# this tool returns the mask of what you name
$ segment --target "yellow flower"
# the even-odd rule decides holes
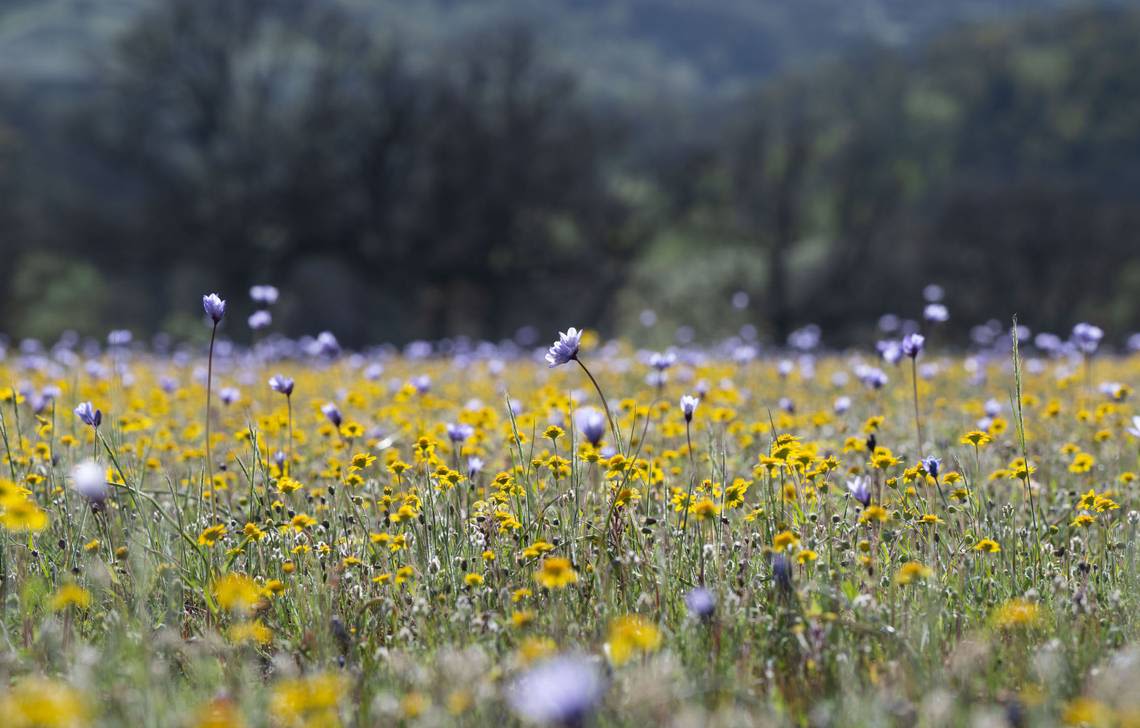
[[[797,563],[804,564],[816,561],[818,559],[818,555],[815,551],[808,549],[803,549],[796,556]]]
[[[784,531],[773,537],[773,550],[777,552],[781,552],[799,543],[799,537],[794,533],[790,531]]]
[[[976,551],[984,553],[997,553],[1001,551],[1001,546],[995,541],[991,539],[985,538],[978,541],[973,548]]]
[[[483,576],[477,573],[469,573],[465,575],[464,580],[465,585],[469,587],[474,587],[483,585],[485,580]]]
[[[1094,458],[1087,453],[1082,453],[1077,454],[1069,465],[1068,470],[1073,473],[1079,474],[1089,472],[1095,462]]]
[[[14,728],[76,728],[87,724],[88,712],[85,702],[79,692],[65,683],[38,677],[30,677],[23,679],[0,698],[0,716],[3,716],[5,725]]]
[[[215,524],[204,529],[199,536],[198,540],[198,544],[213,547],[227,532],[226,526],[222,524]]]
[[[1086,513],[1082,513],[1074,518],[1070,523],[1070,526],[1075,527],[1081,527],[1086,528],[1092,525],[1096,520],[1094,516]]]
[[[700,521],[708,521],[714,519],[719,512],[719,507],[710,499],[705,498],[695,503],[690,509],[696,519]]]
[[[929,578],[933,573],[931,568],[917,561],[913,561],[902,564],[899,568],[895,578],[895,583],[901,585],[906,585]]]
[[[659,648],[662,640],[660,632],[654,624],[637,615],[627,615],[614,620],[610,626],[606,647],[610,659],[616,667],[623,665],[637,654],[654,652]]]
[[[544,559],[539,570],[534,575],[535,580],[546,589],[562,589],[578,581],[578,575],[568,559],[560,557],[549,557]]]
[[[199,709],[192,724],[193,728],[244,728],[246,724],[235,704],[227,698],[215,698]]]
[[[85,589],[73,583],[69,583],[60,587],[53,596],[50,603],[50,608],[54,611],[61,611],[71,606],[83,609],[90,607],[92,598],[90,593]]]
[[[336,674],[322,673],[311,676],[283,681],[274,687],[270,701],[270,712],[280,724],[294,726],[334,726],[340,724],[337,711],[338,705],[345,691],[344,680]]]
[[[232,625],[226,633],[229,640],[234,644],[255,643],[264,645],[270,643],[273,637],[273,632],[258,620],[248,622],[243,622]]]
[[[874,521],[883,522],[889,520],[889,514],[887,510],[881,506],[874,504],[867,507],[860,516],[860,521],[867,523]]]
[[[969,445],[980,448],[992,442],[992,437],[988,434],[978,430],[967,432],[960,440],[960,444]]]
[[[214,582],[213,589],[214,596],[220,606],[224,609],[237,612],[247,612],[260,602],[262,595],[262,590],[255,581],[244,575],[235,573],[230,573],[221,577]]]
[[[11,498],[4,503],[0,515],[0,524],[10,531],[17,532],[37,532],[46,528],[49,522],[48,515],[33,502],[25,498]]]

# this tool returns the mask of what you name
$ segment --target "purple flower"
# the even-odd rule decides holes
[[[215,293],[211,293],[203,296],[202,302],[205,312],[216,326],[221,321],[224,315],[226,306],[226,302]]]
[[[787,557],[782,553],[778,553],[773,557],[772,564],[772,569],[773,577],[777,586],[784,591],[790,591],[792,588],[792,568],[791,563]]]
[[[79,419],[86,424],[94,428],[98,428],[101,424],[102,418],[101,410],[94,408],[91,402],[87,401],[82,403],[75,408],[74,412]]]
[[[481,472],[485,464],[481,458],[474,456],[468,457],[467,466],[467,473],[469,479],[473,480],[477,474]]]
[[[882,340],[877,343],[876,348],[884,360],[890,364],[897,364],[901,358],[903,353],[902,349],[898,341],[892,340]]]
[[[1135,437],[1140,438],[1140,416],[1134,416],[1132,419],[1132,425],[1126,428],[1128,432]]]
[[[272,322],[272,317],[269,311],[263,310],[258,310],[249,316],[248,320],[248,324],[251,329],[256,330],[269,326]]]
[[[290,397],[294,388],[294,379],[280,375],[275,375],[269,379],[268,384],[272,390],[283,394]]]
[[[273,305],[278,299],[278,289],[270,285],[253,285],[250,290],[250,296],[253,301],[260,304],[268,306]]]
[[[508,688],[507,700],[514,712],[525,721],[538,724],[573,725],[583,725],[605,692],[603,677],[594,660],[580,654],[568,654],[554,657],[541,663],[527,671]]]
[[[672,352],[661,353],[655,352],[649,356],[649,365],[658,371],[663,372],[675,364],[676,360],[676,354]]]
[[[835,401],[833,407],[836,414],[844,414],[851,408],[851,401],[850,397],[844,396],[840,396]]]
[[[864,508],[868,506],[870,502],[870,496],[869,481],[864,476],[856,476],[852,479],[845,482],[848,491],[852,497],[862,504]]]
[[[322,413],[330,423],[339,428],[343,420],[341,413],[338,408],[337,405],[331,402],[327,402],[320,407]]]
[[[220,398],[224,405],[231,405],[240,399],[240,390],[233,387],[226,387],[221,390],[219,394]]]
[[[545,357],[550,369],[576,359],[579,352],[582,332],[571,326],[567,331],[559,333],[559,340],[552,345]]]
[[[715,596],[707,589],[703,587],[697,587],[686,594],[685,599],[686,606],[690,613],[704,620],[710,619],[715,609],[716,603]]]
[[[696,397],[689,395],[683,395],[680,400],[680,406],[686,422],[691,422],[692,418],[700,400]]]
[[[474,434],[474,429],[469,425],[461,423],[447,423],[446,428],[447,434],[450,440],[454,443],[462,443]]]
[[[410,381],[411,384],[418,394],[424,394],[431,390],[432,382],[429,375],[424,374],[413,377]]]
[[[949,313],[947,308],[944,304],[938,303],[930,303],[924,309],[924,317],[927,321],[937,323],[943,323],[949,320]]]
[[[1087,355],[1094,354],[1103,338],[1103,331],[1098,327],[1086,322],[1082,322],[1075,325],[1072,334],[1072,339],[1081,352]]]
[[[933,456],[929,456],[923,460],[923,466],[927,473],[927,474],[936,479],[938,478],[941,464],[941,459]]]
[[[592,408],[588,408],[579,411],[576,419],[579,429],[584,437],[592,446],[597,447],[605,434],[606,420],[603,414],[597,410]]]
[[[924,348],[925,337],[920,334],[912,333],[907,335],[902,339],[901,347],[903,354],[910,358],[915,359]]]

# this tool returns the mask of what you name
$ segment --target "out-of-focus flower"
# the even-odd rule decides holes
[[[101,506],[110,494],[105,469],[94,460],[86,460],[74,467],[71,472],[72,488],[95,507]]]
[[[277,288],[271,285],[255,285],[250,288],[250,298],[257,303],[268,306],[273,305],[278,299],[279,292]]]
[[[784,591],[790,591],[792,588],[792,567],[790,562],[784,553],[778,553],[773,556],[772,563],[772,571],[774,580],[778,588]]]
[[[265,310],[258,310],[249,316],[248,320],[248,324],[251,329],[258,330],[269,326],[272,322],[272,316],[270,312]]]
[[[936,479],[938,478],[941,464],[941,459],[934,456],[929,456],[923,460],[923,466],[927,473],[927,474]]]
[[[1103,337],[1103,330],[1096,326],[1086,322],[1082,322],[1075,325],[1072,332],[1072,341],[1083,354],[1090,355],[1095,353]]]
[[[343,418],[339,409],[335,403],[327,402],[320,407],[322,413],[330,423],[339,428],[343,421]]]
[[[686,422],[690,422],[699,403],[699,398],[689,395],[683,395],[680,400],[680,406]]]
[[[869,506],[870,500],[870,491],[869,482],[867,478],[863,476],[855,476],[854,478],[846,481],[846,487],[851,496],[865,507]]]
[[[610,625],[606,647],[611,661],[617,666],[623,665],[636,655],[654,652],[661,646],[662,638],[659,630],[653,623],[638,615],[627,615],[616,619]]]
[[[550,347],[545,359],[551,368],[565,364],[572,360],[576,359],[579,352],[582,332],[571,326],[566,332],[560,332],[558,340]]]
[[[601,699],[605,691],[605,684],[600,670],[594,660],[579,654],[568,654],[554,657],[537,665],[522,675],[507,689],[507,700],[514,712],[525,721],[538,724],[569,726],[582,725]]]
[[[83,423],[97,429],[101,425],[102,419],[102,414],[101,410],[95,408],[89,400],[80,404],[75,408],[74,413]]]
[[[925,337],[920,334],[912,333],[904,337],[901,344],[901,348],[904,355],[913,359],[916,358],[923,349],[925,341]]]
[[[663,353],[655,352],[650,355],[649,360],[650,366],[659,371],[664,371],[671,367],[676,361],[676,354],[673,352],[667,352]]]
[[[712,615],[715,609],[716,603],[715,596],[707,589],[703,587],[697,587],[688,592],[685,597],[685,604],[690,613],[699,618],[705,620],[709,619]]]
[[[470,438],[474,433],[473,427],[464,423],[448,423],[446,426],[447,435],[451,442],[458,444],[463,442]]]
[[[936,303],[942,300],[944,296],[944,289],[939,284],[927,284],[923,290],[923,296],[924,300],[930,303]]]
[[[467,466],[467,474],[469,479],[473,479],[477,474],[481,472],[485,464],[481,458],[474,456],[468,457]]]
[[[949,313],[947,308],[944,304],[938,303],[930,303],[924,309],[923,315],[928,322],[939,323],[943,323],[949,320]]]
[[[202,301],[205,312],[216,326],[224,317],[226,306],[226,302],[215,293],[204,295]]]
[[[579,411],[576,419],[579,429],[584,437],[592,446],[597,447],[604,435],[606,426],[606,420],[603,414],[598,410],[591,408],[586,408]]]
[[[225,387],[219,393],[220,398],[224,405],[231,405],[240,400],[241,394],[239,389],[232,387]]]
[[[288,396],[292,394],[294,387],[294,379],[280,375],[275,375],[268,380],[269,385],[272,390]]]

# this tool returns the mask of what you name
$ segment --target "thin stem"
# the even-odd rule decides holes
[[[623,451],[621,436],[612,417],[612,415],[605,396],[598,382],[583,362],[575,356],[574,359],[586,374],[592,383],[599,396],[613,435],[615,439],[615,445],[620,453]]]
[[[217,322],[212,327],[208,358],[207,390],[205,421],[206,458],[207,466],[207,480],[211,493],[212,512],[215,519],[217,514],[216,503],[216,493],[214,493],[213,470],[213,464],[211,452],[211,407],[212,385],[212,363],[217,327]]]
[[[917,379],[917,356],[912,359],[912,376],[914,403],[915,420],[917,436],[917,446],[920,460],[924,459],[923,444],[923,438],[921,424]]]

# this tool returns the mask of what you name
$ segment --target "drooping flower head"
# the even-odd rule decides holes
[[[294,387],[294,379],[281,375],[275,375],[268,380],[269,385],[272,390],[283,394],[288,397],[292,394]]]
[[[870,503],[870,489],[868,479],[863,476],[857,476],[846,482],[846,487],[851,496],[861,503],[865,509]]]
[[[211,293],[202,297],[203,307],[205,312],[216,326],[221,321],[225,313],[226,306],[226,302],[215,293]]]
[[[75,408],[74,412],[79,419],[86,424],[94,428],[98,428],[101,424],[102,420],[102,414],[101,410],[95,408],[89,400],[80,404]]]
[[[97,508],[103,504],[109,494],[109,490],[106,478],[106,473],[103,467],[93,460],[87,460],[73,467],[71,474],[72,485],[75,491]]]
[[[600,671],[594,660],[576,653],[554,657],[539,664],[522,675],[508,688],[507,699],[514,712],[526,722],[549,725],[582,725],[599,702],[605,691],[605,685]]]
[[[683,395],[680,400],[680,406],[686,422],[691,422],[692,418],[700,400],[696,397],[689,395]]]
[[[938,478],[941,464],[941,459],[934,456],[929,456],[923,460],[923,466],[927,473],[927,474],[936,479]]]
[[[321,411],[328,421],[336,427],[340,427],[343,421],[343,419],[340,411],[336,404],[331,402],[327,402],[320,407]]]
[[[904,355],[913,359],[916,358],[923,349],[925,341],[925,337],[916,333],[906,334],[901,343],[901,348]]]
[[[580,349],[580,341],[582,332],[571,326],[567,331],[559,333],[559,339],[550,348],[545,358],[550,368],[565,364],[572,360],[576,359]]]

